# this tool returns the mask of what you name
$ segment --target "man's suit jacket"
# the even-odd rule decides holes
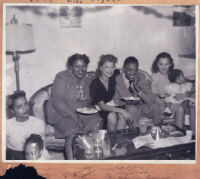
[[[138,80],[138,85],[141,90],[141,94],[140,97],[146,105],[147,104],[153,104],[151,103],[155,102],[155,97],[153,93],[152,93],[150,81],[146,79],[145,75],[139,72],[138,72],[137,76]],[[123,105],[127,104],[121,100],[120,101],[120,97],[130,97],[132,96],[128,89],[128,87],[125,82],[124,79],[123,73],[118,73],[116,76],[116,88],[114,100],[116,104]]]

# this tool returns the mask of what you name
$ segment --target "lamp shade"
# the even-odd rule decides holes
[[[27,53],[35,51],[35,47],[33,33],[32,25],[28,24],[18,24],[10,23],[6,25],[6,52],[9,53],[17,52],[22,53]]]

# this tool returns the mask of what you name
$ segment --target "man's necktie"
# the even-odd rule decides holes
[[[133,88],[133,82],[129,81],[129,88],[128,89],[132,96],[135,96],[136,94],[134,89]]]

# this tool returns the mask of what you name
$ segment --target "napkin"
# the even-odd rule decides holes
[[[147,146],[153,149],[168,147],[181,144],[190,143],[196,141],[194,140],[190,140],[187,136],[179,137],[174,137],[162,138],[158,140],[154,140],[151,136],[152,135],[145,135],[147,136],[142,136],[136,137],[136,138],[132,140],[136,149],[140,148],[142,146]]]
[[[140,148],[142,146],[148,145],[153,143],[154,141],[151,135],[145,135],[147,136],[142,136],[136,137],[136,138],[132,140],[136,149]]]
[[[194,142],[194,140],[187,139],[189,138],[186,136],[182,136],[184,137],[173,137],[163,138],[158,140],[154,140],[153,143],[149,144],[149,147],[153,149],[162,148],[173,146],[183,144]]]

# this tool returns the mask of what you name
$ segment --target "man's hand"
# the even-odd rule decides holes
[[[139,79],[137,77],[133,82],[133,87],[137,92],[137,93],[141,91],[141,87],[139,85]]]

